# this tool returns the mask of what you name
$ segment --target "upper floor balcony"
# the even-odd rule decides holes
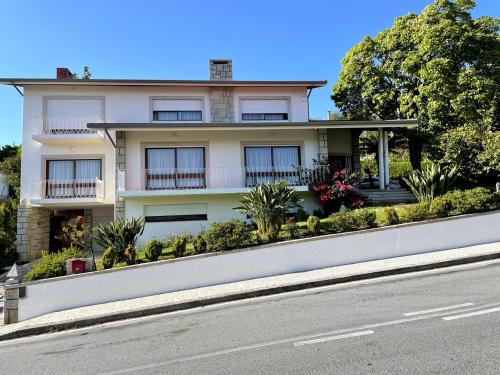
[[[79,205],[89,203],[100,203],[104,201],[104,181],[97,178],[87,179],[60,179],[38,180],[32,180],[31,193],[31,203],[38,205],[49,205],[53,206],[62,205],[68,206],[75,205]]]
[[[104,119],[94,116],[32,116],[33,129],[32,138],[40,143],[49,144],[60,144],[67,143],[68,141],[80,143],[99,143],[103,141],[104,137],[101,131],[94,130],[86,128],[88,123],[102,123]]]
[[[310,168],[302,166],[272,167],[220,167],[198,168],[175,168],[128,170],[117,170],[117,190],[119,195],[131,197],[138,196],[187,195],[222,194],[246,192],[250,188],[262,183],[282,180],[286,180],[288,185],[294,187],[298,191],[308,191],[308,184],[325,179],[330,170],[330,166],[315,166]]]

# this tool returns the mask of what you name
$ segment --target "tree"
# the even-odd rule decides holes
[[[21,165],[21,147],[13,145],[5,145],[0,148],[0,172],[5,180],[9,186],[9,193],[10,197],[17,201],[20,195],[20,187]]]
[[[79,79],[86,80],[90,79],[92,75],[88,66],[84,66],[83,69],[82,77],[80,78],[79,78],[77,73],[72,73],[73,80],[74,79]]]
[[[351,49],[342,61],[342,68],[338,81],[333,88],[332,98],[345,118],[356,120],[417,118],[420,122],[419,130],[402,130],[408,141],[412,168],[419,169],[424,145],[435,140],[450,129],[469,124],[489,129],[500,129],[500,19],[491,17],[472,18],[470,10],[476,6],[474,0],[435,0],[433,4],[425,8],[421,14],[410,14],[396,18],[391,28],[381,31],[375,38],[367,37]]]

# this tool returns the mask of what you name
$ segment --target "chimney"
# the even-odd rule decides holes
[[[232,60],[228,59],[210,59],[209,62],[209,66],[210,80],[216,80],[227,81],[233,79],[232,70]]]
[[[62,67],[64,68],[58,67],[57,69],[56,78],[59,80],[73,79],[72,73],[71,72],[68,68]]]

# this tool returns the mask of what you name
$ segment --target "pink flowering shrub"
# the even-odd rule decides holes
[[[310,191],[315,192],[321,206],[326,216],[330,215],[331,213],[339,211],[342,204],[350,208],[358,208],[363,206],[365,202],[361,196],[354,190],[357,185],[357,179],[355,174],[346,170],[332,170],[328,179],[328,182],[312,183],[308,186]]]

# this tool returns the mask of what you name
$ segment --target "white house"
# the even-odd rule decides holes
[[[210,80],[158,80],[108,79],[74,80],[67,68],[57,68],[57,79],[1,79],[0,83],[14,86],[24,98],[21,203],[19,210],[18,251],[23,259],[36,259],[42,249],[58,247],[55,236],[63,225],[69,222],[101,224],[119,217],[145,217],[147,224],[142,240],[151,238],[164,239],[168,233],[185,231],[196,232],[214,222],[241,216],[232,208],[237,206],[241,194],[257,183],[285,177],[305,198],[305,210],[312,211],[317,205],[307,186],[313,177],[307,171],[320,156],[328,156],[331,163],[354,169],[359,167],[358,137],[362,129],[378,129],[382,140],[380,144],[380,189],[388,185],[387,128],[417,126],[416,121],[314,121],[309,118],[309,95],[313,89],[326,85],[327,81],[233,81],[231,60],[210,60],[209,64]]]

